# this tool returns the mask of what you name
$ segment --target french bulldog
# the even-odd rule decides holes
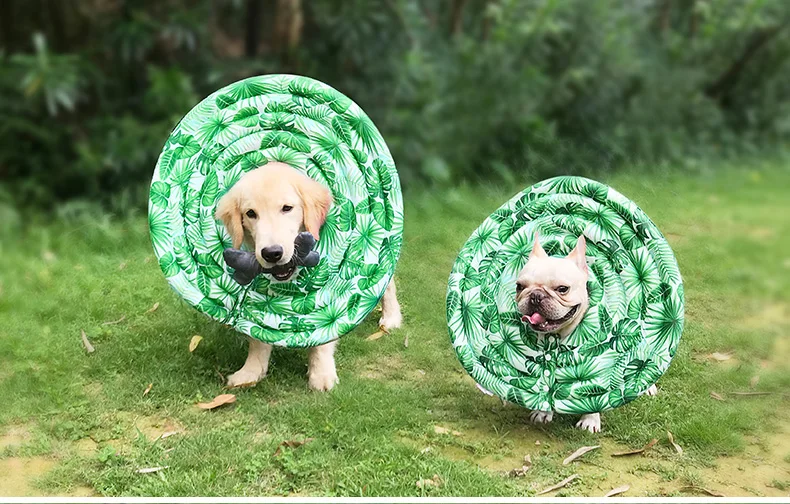
[[[523,321],[539,334],[553,333],[563,339],[573,332],[583,318],[589,306],[589,299],[587,290],[588,270],[586,259],[586,241],[583,235],[578,238],[574,249],[564,258],[550,257],[541,246],[537,236],[527,263],[518,275],[516,285],[516,301]],[[600,413],[584,414],[577,423],[576,427],[594,433],[600,432],[601,427]],[[530,420],[534,423],[548,423],[552,421],[554,412],[534,410],[530,414]],[[645,394],[655,395],[657,390],[654,384]]]

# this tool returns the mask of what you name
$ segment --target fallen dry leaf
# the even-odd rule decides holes
[[[201,409],[207,410],[211,410],[226,404],[231,404],[236,402],[236,396],[233,394],[222,394],[217,396],[211,401],[207,403],[197,403],[197,407]]]
[[[404,345],[405,348],[408,348],[409,346],[409,340],[408,336],[405,336],[403,345]]]
[[[200,343],[202,341],[203,337],[199,335],[194,335],[191,339],[189,345],[189,351],[190,353],[194,352]]]
[[[589,452],[600,448],[600,445],[593,446],[584,446],[578,449],[572,454],[563,460],[563,465],[567,465]]]
[[[118,269],[120,270],[118,271],[124,270],[127,266],[127,262],[125,261],[121,263],[120,262]]]
[[[773,393],[769,392],[732,392],[729,394],[737,396],[761,396],[770,395]]]
[[[603,497],[610,497],[621,494],[626,492],[630,489],[630,485],[625,485],[612,489]]]
[[[692,491],[701,492],[707,494],[714,497],[726,497],[725,495],[711,490],[703,487],[695,486],[686,486],[681,488],[681,491],[694,490]]]
[[[651,449],[659,440],[655,438],[648,443],[640,449],[623,452],[614,453],[610,456],[614,457],[627,456],[639,454],[643,453]]]
[[[566,486],[573,481],[581,476],[578,474],[573,474],[573,475],[552,486],[548,487],[535,495],[543,495],[554,491],[562,488]]]
[[[441,478],[435,473],[431,479],[421,479],[416,482],[416,486],[421,489],[425,489],[431,487],[439,487],[441,484]]]
[[[463,433],[456,430],[451,430],[447,428],[440,426],[436,425],[435,427],[434,425],[434,432],[438,434],[451,434],[454,436],[459,437],[463,435]]]
[[[760,380],[760,376],[756,375],[757,376],[752,377],[750,381],[750,387],[753,388],[758,384]]]
[[[315,438],[306,438],[303,440],[287,440],[280,443],[277,448],[272,457],[278,457],[282,452],[282,447],[291,448],[296,448],[312,442]]]
[[[377,340],[384,336],[385,335],[389,334],[387,331],[380,327],[380,329],[376,332],[370,335],[365,339],[368,341],[372,341]]]
[[[710,353],[709,357],[714,360],[721,362],[729,360],[733,357],[731,353],[725,353],[715,352],[711,354]]]
[[[144,474],[158,472],[163,470],[169,468],[169,466],[160,466],[156,467],[143,468],[136,470],[137,473]]]
[[[86,350],[88,354],[92,353],[96,350],[95,349],[90,342],[87,337],[86,333],[82,329],[81,332],[81,337],[83,345]]]
[[[56,256],[52,251],[48,250],[44,250],[43,252],[42,250],[42,259],[47,262],[54,262],[57,258]]]
[[[102,326],[113,325],[118,324],[125,320],[126,318],[126,316],[124,315],[118,319],[114,321],[109,321],[102,323]]]
[[[150,263],[151,261],[151,257],[146,257],[143,262],[146,264]]]
[[[674,437],[670,431],[667,431],[667,436],[669,441],[673,447],[674,447],[678,454],[682,455],[683,453],[683,449],[674,441]]]
[[[145,397],[151,390],[153,386],[153,383],[149,383],[143,393],[143,397]]]
[[[541,441],[540,440],[536,440],[535,443],[536,446],[540,446],[541,445]]]
[[[145,312],[148,313],[152,313],[156,311],[159,308],[160,304],[159,302],[156,302],[150,309]]]
[[[161,439],[165,439],[174,435],[176,435],[180,433],[179,431],[167,431],[169,432],[165,432],[158,438]]]
[[[715,392],[711,391],[710,394],[710,396],[716,400],[721,401],[725,401],[725,398],[719,394]]]
[[[425,448],[420,451],[421,454],[425,454],[431,451],[432,451],[432,446],[431,448],[430,446]]]
[[[508,472],[508,476],[513,477],[521,477],[525,476],[527,472],[531,469],[532,465],[531,455],[527,454],[524,458],[524,462],[522,467],[513,469]]]

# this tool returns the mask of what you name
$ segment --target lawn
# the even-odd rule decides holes
[[[660,227],[673,247],[686,283],[686,327],[677,356],[658,384],[660,394],[603,414],[603,434],[593,435],[573,429],[574,418],[562,417],[546,427],[528,425],[525,411],[479,393],[457,362],[446,331],[444,300],[447,278],[457,251],[480,222],[521,187],[456,189],[439,195],[407,191],[405,242],[397,276],[405,327],[374,341],[365,338],[376,331],[377,313],[342,340],[337,355],[340,384],[328,394],[307,390],[305,350],[275,350],[268,377],[254,388],[235,391],[237,403],[214,411],[199,410],[195,404],[223,393],[223,378],[242,365],[246,351],[238,335],[189,308],[168,287],[149,246],[145,215],[109,219],[73,207],[53,220],[21,215],[22,238],[7,229],[0,234],[0,397],[0,494],[125,495],[510,496],[530,496],[572,475],[581,476],[551,495],[602,495],[615,487],[630,485],[627,496],[721,493],[728,495],[790,496],[790,219],[790,170],[780,162],[767,162],[732,168],[709,167],[698,174],[624,175],[603,179],[637,202]],[[614,452],[642,447],[655,437],[659,442],[645,454],[612,458]],[[602,445],[567,466],[561,461],[580,446]],[[525,454],[533,464],[523,477],[507,476],[509,470],[522,467]],[[87,355],[79,331],[84,330],[96,351]],[[192,354],[189,341],[196,333],[204,338]],[[302,446],[276,448],[287,440],[309,441]],[[680,455],[667,440],[667,430],[684,451]],[[137,469],[167,467],[142,475]]]

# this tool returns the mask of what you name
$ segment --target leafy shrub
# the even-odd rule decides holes
[[[120,211],[145,206],[147,182],[168,131],[199,99],[221,86],[252,74],[275,72],[302,73],[324,81],[355,99],[375,121],[391,147],[404,183],[454,184],[463,181],[499,180],[518,184],[526,175],[536,178],[562,173],[586,174],[627,165],[653,166],[747,153],[786,143],[790,132],[790,4],[784,0],[641,0],[637,1],[539,0],[350,0],[280,1],[276,9],[259,0],[226,3],[207,0],[138,1],[82,0],[46,3],[47,16],[37,16],[19,0],[0,3],[0,15],[16,20],[0,26],[0,178],[15,204],[47,206],[58,200],[88,198]]]

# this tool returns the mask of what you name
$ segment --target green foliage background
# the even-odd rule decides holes
[[[168,133],[184,113],[210,92],[241,78],[262,73],[299,73],[325,82],[354,99],[376,123],[391,148],[404,185],[447,185],[488,180],[524,185],[523,176],[544,177],[561,173],[588,174],[628,166],[695,165],[694,159],[736,156],[783,145],[790,133],[790,2],[779,0],[280,0],[6,0],[0,3],[0,205],[51,207],[59,200],[88,199],[119,211],[144,207],[152,169]]]

